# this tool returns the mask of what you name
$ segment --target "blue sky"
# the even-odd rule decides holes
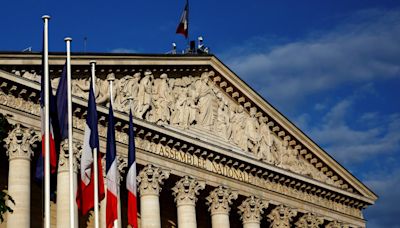
[[[365,211],[369,227],[399,227],[397,218],[400,213],[400,124],[400,1],[370,1],[366,0],[336,1],[307,0],[301,1],[268,1],[264,0],[242,1],[197,1],[191,0],[190,5],[190,35],[193,39],[201,34],[213,53],[323,148],[380,196],[376,204]],[[64,51],[64,36],[73,37],[72,51],[83,51],[83,38],[88,37],[87,51],[98,52],[164,53],[170,50],[171,42],[176,42],[179,50],[185,48],[185,39],[175,31],[185,0],[123,1],[47,1],[41,0],[27,1],[16,0],[2,2],[0,50],[21,50],[30,46],[35,50],[41,50],[41,34],[42,28],[41,15],[50,13],[50,51]]]

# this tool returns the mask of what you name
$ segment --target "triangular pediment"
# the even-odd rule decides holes
[[[346,170],[287,119],[245,83],[233,72],[214,56],[162,56],[133,55],[129,56],[107,55],[79,55],[73,58],[73,95],[81,98],[86,99],[89,85],[89,72],[88,63],[90,59],[96,59],[98,63],[96,86],[97,105],[106,106],[109,100],[109,79],[113,79],[114,108],[122,113],[128,113],[131,106],[135,117],[156,125],[203,141],[236,155],[241,155],[262,163],[267,167],[276,167],[298,175],[307,177],[341,190],[367,198],[372,202],[376,199],[376,195]],[[32,81],[38,82],[40,78],[40,55],[21,55],[11,58],[4,54],[0,58],[0,68],[19,77]],[[57,84],[58,78],[64,60],[62,55],[54,55],[50,62],[53,66],[52,81],[54,88]]]

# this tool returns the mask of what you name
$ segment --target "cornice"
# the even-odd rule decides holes
[[[235,167],[271,181],[296,186],[303,190],[313,193],[331,196],[341,202],[352,202],[362,207],[366,204],[372,204],[375,202],[369,198],[343,190],[334,186],[323,183],[315,180],[259,161],[247,154],[239,154],[218,146],[183,133],[135,118],[136,133],[140,138],[155,140],[180,150],[191,151],[214,161],[225,161],[226,164],[236,164]],[[25,90],[24,95],[33,102],[37,104],[40,84],[1,70],[0,71],[0,78],[4,79],[1,85],[1,90],[7,90],[16,96],[21,96],[20,92]],[[87,101],[77,97],[73,97],[74,109],[75,116],[83,119],[84,112],[83,109],[87,106]],[[119,131],[126,129],[129,121],[127,114],[116,111],[115,114],[117,126]],[[102,124],[101,119],[105,119],[108,113],[108,108],[99,105],[97,109],[99,114],[100,124]],[[350,199],[346,200],[347,196]]]
[[[135,71],[147,68],[154,68],[153,71],[176,72],[189,71],[195,74],[199,74],[203,71],[215,70],[216,74],[211,80],[229,95],[233,99],[248,109],[256,107],[260,115],[265,115],[269,120],[272,130],[281,138],[288,141],[290,145],[299,150],[301,155],[319,170],[334,180],[340,183],[343,189],[324,184],[328,187],[345,192],[355,196],[362,195],[363,201],[373,204],[378,197],[323,150],[269,103],[253,90],[217,58],[210,55],[204,56],[194,55],[126,55],[112,54],[108,55],[102,54],[83,54],[73,55],[72,63],[77,72],[81,71],[83,67],[87,67],[84,72],[88,72],[88,62],[93,59],[96,59],[99,69],[99,73],[103,72],[107,73],[111,71],[116,72],[127,72],[129,68],[136,67]],[[28,66],[34,68],[33,71],[40,71],[41,57],[40,53],[18,53],[0,53],[0,66],[14,67],[18,70]],[[268,167],[268,169],[281,171],[287,175],[296,177],[300,180],[304,179],[321,184],[320,182],[304,176],[295,174],[271,165],[260,162],[252,157],[245,154],[238,154],[229,152],[226,154],[241,160],[262,166]],[[65,61],[65,57],[63,53],[50,54],[51,71],[61,71],[61,68]],[[13,80],[20,84],[29,84],[38,91],[39,84],[6,72],[3,73],[14,76]],[[161,131],[166,129],[139,119],[135,122],[140,122],[145,128],[157,127],[153,130]],[[87,103],[80,98],[75,97],[74,102],[84,107]],[[182,137],[178,131],[176,136],[170,128],[167,132],[170,136],[177,137]],[[218,146],[210,146],[208,141],[204,147],[210,150],[218,148]],[[122,121],[128,117],[123,113],[119,114]],[[38,93],[34,91],[28,96],[37,97]],[[220,148],[222,154],[226,153],[226,149]],[[103,109],[99,106],[99,112]],[[104,107],[104,113],[108,112]],[[246,158],[251,160],[246,161]]]
[[[325,151],[314,142],[281,113],[252,89],[216,57],[211,57],[211,66],[227,81],[222,81],[218,74],[214,80],[214,81],[224,88],[233,97],[234,97],[247,108],[256,107],[260,109],[259,111],[268,116],[274,131],[283,138],[287,137],[293,147],[297,147],[300,151],[301,155],[312,163],[317,168],[324,173],[336,178],[339,182],[341,177],[343,179],[342,183],[349,187],[354,187],[356,191],[374,201],[377,200],[377,195],[369,189],[335,160]]]

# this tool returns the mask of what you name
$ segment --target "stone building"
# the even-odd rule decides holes
[[[101,151],[105,153],[109,92],[108,79],[114,78],[114,104],[116,123],[116,134],[121,190],[120,194],[122,227],[126,227],[126,205],[125,174],[127,161],[128,98],[133,98],[131,106],[135,117],[136,146],[138,167],[139,219],[143,227],[247,227],[366,227],[362,210],[376,201],[377,196],[272,106],[213,55],[170,55],[72,54],[74,154],[77,159],[77,173],[83,136],[90,71],[89,60],[96,60],[96,94]],[[40,115],[39,102],[41,63],[41,53],[11,53],[1,52],[0,57],[0,112],[12,126],[3,143],[5,147],[0,155],[0,188],[8,186],[9,192],[16,201],[15,212],[8,215],[1,227],[40,227],[42,223],[42,187],[33,181],[34,168],[40,149]],[[52,224],[56,227],[68,227],[68,170],[65,153],[61,148],[58,173],[57,202],[52,204]],[[50,72],[54,89],[57,85],[65,59],[64,53],[49,55]],[[92,215],[77,219],[81,227],[92,227]],[[100,207],[101,222],[104,228],[105,210],[104,201]]]

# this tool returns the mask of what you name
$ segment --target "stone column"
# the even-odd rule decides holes
[[[268,220],[270,223],[270,228],[272,228],[291,227],[291,223],[293,218],[297,215],[297,211],[288,207],[281,205],[279,205],[271,211],[269,215],[267,216]]]
[[[160,185],[162,185],[164,180],[168,178],[170,173],[169,171],[154,166],[150,164],[143,169],[139,172],[137,179],[139,186],[139,191],[141,203],[140,202],[141,216],[141,227],[152,228],[160,228],[161,226],[159,195],[161,189]]]
[[[33,154],[32,148],[39,139],[38,135],[36,135],[32,129],[25,129],[21,128],[20,124],[17,124],[15,130],[14,128],[5,140],[7,150],[6,153],[9,157],[9,166],[8,193],[15,200],[15,205],[9,202],[8,205],[15,211],[12,213],[7,213],[7,227],[30,227],[30,191],[31,169],[30,171],[31,163],[31,158]]]
[[[239,207],[239,214],[243,223],[243,227],[246,228],[260,228],[261,215],[263,214],[263,209],[267,208],[268,207],[268,203],[264,200],[262,200],[254,196],[250,196],[244,201],[242,203]]]
[[[68,141],[66,140],[61,143],[61,148],[59,156],[58,168],[57,181],[57,215],[57,227],[60,228],[64,227],[66,228],[70,227],[70,209],[69,211],[70,206],[69,201],[70,203],[69,178],[69,162]],[[78,147],[76,147],[74,153],[74,186],[77,190],[77,166],[75,156],[78,152]],[[78,227],[78,212],[76,203],[74,203],[75,217],[75,222],[74,220],[75,227]]]
[[[214,189],[206,199],[209,206],[209,211],[211,212],[212,222],[212,228],[230,228],[229,216],[230,208],[230,204],[232,204],[232,200],[237,199],[238,195],[236,191],[233,191],[229,188],[225,186],[219,186],[215,189]]]
[[[175,187],[172,188],[174,197],[177,204],[178,223],[178,227],[183,228],[197,228],[196,215],[195,205],[197,201],[197,197],[196,197],[199,193],[199,191],[205,188],[205,181],[198,181],[193,178],[188,176],[184,176],[183,178],[176,183]]]
[[[319,226],[323,223],[323,219],[322,219],[311,213],[306,213],[308,214],[305,214],[301,217],[299,219],[295,224],[296,227],[303,228],[319,228]]]

